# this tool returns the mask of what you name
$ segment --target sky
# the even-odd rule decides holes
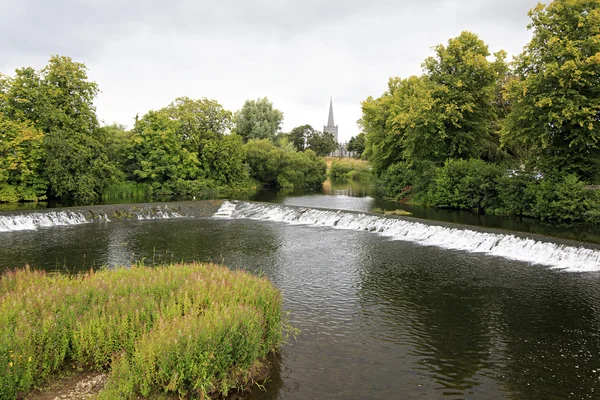
[[[214,99],[231,111],[240,110],[245,100],[266,97],[284,114],[283,132],[307,123],[320,131],[327,120],[330,97],[333,101],[335,122],[339,127],[340,141],[346,141],[361,131],[356,122],[361,116],[361,102],[369,96],[378,97],[384,92],[389,78],[419,75],[424,58],[433,55],[432,46],[442,44],[466,30],[476,33],[489,47],[492,53],[504,48],[510,56],[519,54],[530,39],[528,11],[537,4],[536,0],[175,0],[168,1],[147,0],[0,0],[0,13],[4,16],[0,29],[0,72],[12,76],[16,68],[30,66],[41,70],[52,55],[59,54],[87,64],[89,78],[98,83],[101,91],[95,103],[99,119],[107,124],[115,122],[131,128],[135,116],[164,107],[178,97]]]

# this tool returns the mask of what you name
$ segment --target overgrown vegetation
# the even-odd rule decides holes
[[[65,203],[86,204],[123,199],[140,200],[139,195],[164,199],[210,198],[252,194],[263,185],[272,185],[272,179],[261,181],[263,175],[253,168],[263,168],[252,159],[246,159],[245,143],[262,138],[282,151],[284,160],[278,171],[277,185],[302,190],[318,188],[325,178],[320,171],[320,163],[309,149],[321,154],[329,153],[332,140],[315,131],[307,145],[295,150],[280,130],[283,114],[266,98],[246,102],[235,115],[214,100],[180,97],[162,109],[150,111],[141,117],[136,116],[133,130],[119,125],[100,126],[93,103],[99,89],[96,83],[89,81],[85,65],[60,56],[53,56],[47,66],[39,71],[29,68],[16,69],[14,77],[0,75],[0,202],[37,201],[54,197]]]
[[[423,62],[423,75],[406,78],[390,78],[386,92],[378,98],[369,97],[362,104],[362,117],[359,122],[366,136],[363,157],[369,159],[386,195],[401,201],[489,213],[527,216],[552,220],[595,222],[600,214],[600,203],[596,192],[585,189],[585,184],[600,183],[600,71],[600,0],[555,0],[546,6],[540,4],[531,11],[532,40],[511,65],[505,61],[506,53],[499,50],[492,59],[487,45],[475,33],[465,32],[434,49],[436,53]]]
[[[280,293],[267,279],[209,264],[188,264],[152,268],[139,266],[94,272],[79,276],[52,275],[27,269],[4,273],[0,279],[0,399],[15,399],[41,384],[66,366],[110,372],[109,382],[100,394],[99,399],[130,399],[168,392],[184,395],[196,394],[202,398],[219,394],[226,395],[231,389],[249,387],[253,382],[253,372],[269,352],[276,351],[284,339]]]
[[[350,158],[331,158],[330,178],[334,180],[355,180],[353,181],[367,180],[371,178],[371,168],[369,163],[363,160]]]

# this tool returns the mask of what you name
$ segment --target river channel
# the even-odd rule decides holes
[[[187,261],[212,261],[266,275],[284,292],[284,306],[300,334],[285,345],[279,358],[273,361],[273,373],[265,392],[257,389],[247,399],[600,399],[600,253],[591,230],[574,242],[575,235],[542,224],[528,230],[526,222],[491,219],[487,226],[474,216],[464,216],[472,221],[457,221],[457,214],[448,213],[437,222],[407,218],[384,218],[364,213],[376,207],[385,208],[395,207],[373,197],[369,191],[357,185],[328,186],[322,194],[303,196],[263,195],[267,203],[239,202],[229,218],[189,217],[182,213],[160,214],[160,218],[129,219],[78,223],[71,214],[72,224],[47,223],[10,229],[0,230],[0,271],[28,264],[36,268],[69,273],[90,267]],[[413,209],[415,216],[429,218],[424,210]],[[16,218],[14,213],[0,213],[1,218]],[[38,211],[19,214],[31,217]]]

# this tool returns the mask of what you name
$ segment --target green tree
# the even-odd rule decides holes
[[[533,37],[523,52],[515,61],[515,78],[507,84],[507,99],[511,105],[511,111],[507,118],[503,134],[503,143],[515,146],[520,146],[528,149],[526,162],[546,172],[573,173],[586,180],[598,181],[600,174],[600,148],[598,143],[600,139],[600,2],[596,0],[555,0],[546,6],[539,5],[529,12],[532,21],[528,28],[533,29]]]
[[[165,128],[163,127],[169,124],[168,118],[164,115],[155,111],[151,111],[137,122],[128,152],[127,170],[131,174],[130,178],[138,182],[150,184],[153,195],[173,195],[173,185],[180,181],[193,181],[202,175],[197,154],[186,149],[177,134],[175,125]]]
[[[358,121],[366,135],[365,155],[372,163],[374,171],[379,175],[392,165],[402,162],[409,167],[419,161],[432,161],[441,166],[448,159],[476,159],[495,160],[499,158],[499,124],[500,108],[506,104],[499,104],[501,84],[506,79],[507,69],[504,52],[498,52],[494,61],[487,60],[490,55],[487,45],[473,33],[464,32],[456,38],[450,39],[447,46],[439,45],[435,47],[435,56],[427,58],[423,64],[424,76],[412,76],[407,79],[393,78],[388,81],[388,90],[376,100],[370,97],[362,103],[363,117]]]
[[[273,104],[266,97],[255,100],[247,100],[239,111],[235,115],[235,132],[242,137],[245,142],[252,139],[267,139],[274,141],[276,135],[280,128],[283,121],[283,113],[277,109],[273,108]]]
[[[285,151],[279,147],[275,146],[272,142],[266,139],[254,139],[249,141],[244,145],[246,153],[246,161],[250,168],[250,173],[251,177],[266,186],[277,186],[277,178],[284,165],[285,155]]]
[[[248,180],[248,172],[244,163],[245,157],[245,151],[241,137],[235,133],[227,135],[220,139],[207,140],[201,155],[201,162],[207,177],[213,180],[220,185],[232,185],[244,182]]]
[[[315,190],[321,188],[323,183],[326,179],[326,165],[324,160],[318,157],[314,151],[309,149],[304,152],[297,152],[285,153],[283,167],[277,178],[278,186],[289,190]]]
[[[313,127],[307,124],[308,125],[303,125],[293,128],[287,136],[289,141],[292,143],[296,151],[304,151],[307,146],[307,141],[310,136],[312,136],[315,131]]]
[[[348,143],[347,148],[348,151],[356,153],[359,159],[365,150],[365,145],[366,135],[365,133],[361,133],[356,136],[351,137],[351,138]]]
[[[158,111],[177,123],[176,133],[182,140],[187,149],[200,154],[206,141],[222,139],[224,135],[230,131],[233,126],[233,116],[231,112],[223,108],[217,101],[204,98],[196,100],[185,97],[180,97],[165,108]]]
[[[491,160],[497,159],[500,138],[497,129],[498,110],[494,103],[497,99],[498,82],[503,71],[507,71],[504,60],[506,53],[502,51],[495,54],[495,61],[488,61],[490,54],[488,47],[476,34],[466,31],[455,38],[450,39],[447,46],[439,45],[435,47],[436,55],[425,60],[423,65],[425,75],[431,83],[432,96],[436,101],[435,109],[440,115],[441,129],[439,135],[445,150],[440,161],[450,158],[480,158]]]
[[[334,134],[313,130],[311,134],[307,139],[307,148],[312,150],[319,156],[325,156],[333,152],[337,149],[337,144],[333,135]]]
[[[97,84],[88,80],[87,69],[84,64],[74,62],[69,57],[53,56],[46,67],[39,72],[31,68],[18,69],[4,95],[4,113],[10,119],[21,122],[31,121],[34,127],[44,133],[44,172],[50,184],[50,190],[55,196],[71,199],[80,204],[88,204],[97,201],[103,189],[110,183],[121,178],[119,170],[109,162],[103,145],[98,136],[98,124],[93,101],[98,92]]]
[[[28,122],[18,122],[9,120],[0,111],[0,202],[36,201],[45,199],[48,183],[43,177],[42,171],[43,157],[43,133],[36,129]]]

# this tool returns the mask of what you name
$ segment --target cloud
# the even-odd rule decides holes
[[[135,114],[162,107],[178,96],[214,98],[230,109],[237,110],[246,99],[268,96],[285,115],[284,129],[307,123],[319,128],[327,118],[329,97],[333,96],[336,121],[340,126],[340,136],[346,140],[358,132],[355,122],[360,116],[360,102],[370,95],[377,96],[382,93],[390,76],[407,76],[420,73],[420,64],[431,52],[431,47],[459,34],[463,30],[473,30],[495,51],[504,48],[512,54],[518,53],[529,37],[527,11],[536,4],[536,0],[413,0],[409,1],[387,0],[333,0],[326,2],[319,0],[290,1],[272,0],[222,0],[217,2],[184,0],[163,1],[73,0],[24,0],[17,2],[4,2],[1,7],[3,15],[10,15],[0,26],[0,71],[10,74],[15,67],[27,66],[42,67],[51,54],[67,55],[88,65],[90,78],[98,82],[102,91],[97,102],[98,115],[108,123],[116,121],[130,126]]]

